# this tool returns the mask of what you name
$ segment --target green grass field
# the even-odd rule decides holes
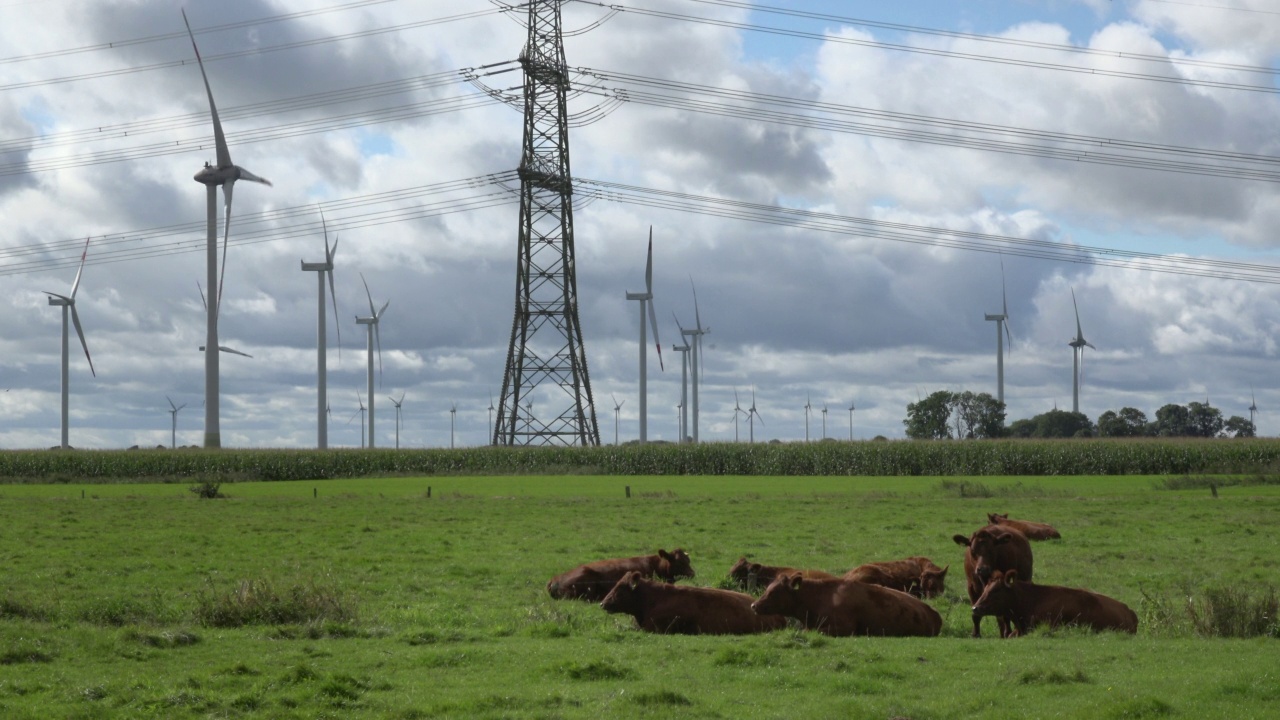
[[[1274,635],[1246,639],[1207,637],[1198,631],[1188,604],[1204,621],[1207,600],[1232,590],[1260,599],[1280,581],[1280,486],[1164,490],[1150,477],[1001,478],[607,477],[402,478],[224,484],[225,500],[198,500],[183,484],[0,485],[0,717],[370,717],[771,717],[935,718],[1010,717],[1268,717],[1280,704],[1280,642]],[[943,637],[928,639],[834,639],[795,630],[748,638],[651,636],[632,629],[631,618],[607,615],[593,604],[549,600],[543,588],[549,576],[591,559],[647,553],[677,545],[692,552],[697,584],[716,585],[743,553],[763,562],[842,571],[861,562],[923,554],[952,567],[946,595],[933,603],[945,619]],[[950,536],[978,528],[990,510],[1054,523],[1064,540],[1035,544],[1037,581],[1093,588],[1130,604],[1142,618],[1138,637],[1063,632],[1000,641],[989,619],[980,641],[966,637],[970,626],[959,549]],[[265,605],[278,615],[253,614]]]

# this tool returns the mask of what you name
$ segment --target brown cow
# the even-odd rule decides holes
[[[669,553],[661,549],[654,555],[594,561],[554,577],[547,583],[547,592],[555,599],[578,599],[597,601],[603,599],[623,576],[632,571],[640,572],[644,576],[654,576],[673,584],[678,578],[693,578],[694,574],[689,556],[683,549],[678,548]]]
[[[932,598],[943,593],[946,573],[950,566],[941,569],[929,559],[921,556],[914,556],[902,560],[862,564],[844,574],[843,579],[860,581],[886,587],[908,593],[916,597]]]
[[[973,606],[973,615],[994,615],[1007,618],[1015,625],[1017,635],[1025,635],[1034,625],[1046,623],[1051,627],[1062,625],[1076,625],[1089,627],[1096,631],[1113,630],[1136,633],[1138,619],[1133,610],[1118,600],[1083,589],[1036,584],[1019,580],[1017,570],[994,572],[977,602]]]
[[[760,587],[767,587],[781,574],[797,574],[810,579],[833,579],[839,576],[819,570],[805,570],[780,566],[770,566],[752,562],[742,556],[729,571],[730,578],[743,588],[750,591]]]
[[[808,629],[814,629],[831,636],[869,635],[876,636],[938,636],[942,626],[942,618],[934,609],[922,601],[905,593],[876,585],[843,579],[806,579],[798,575],[784,575],[777,578],[751,607],[756,613],[781,615],[797,618]]]
[[[1024,535],[1012,528],[1000,525],[988,525],[976,531],[968,538],[958,534],[953,536],[953,540],[958,544],[966,547],[964,565],[968,593],[972,603],[976,603],[993,572],[999,570],[1017,570],[1020,576],[1031,580],[1032,574],[1033,558],[1029,542]],[[1009,632],[1007,619],[1003,616],[996,616],[1002,638]],[[973,637],[980,637],[981,616],[975,612],[973,616]]]
[[[712,588],[669,585],[648,580],[638,572],[628,572],[612,589],[600,604],[606,612],[632,614],[640,629],[656,633],[681,634],[755,634],[780,629],[787,625],[786,618],[778,615],[759,615],[751,610],[752,597],[743,593]]]
[[[1011,519],[1006,514],[988,513],[989,524],[1014,528],[1021,532],[1030,540],[1038,540],[1061,539],[1061,534],[1051,525],[1039,522]]]

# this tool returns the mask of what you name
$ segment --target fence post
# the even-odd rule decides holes
[[[631,498],[631,489],[629,485],[627,485],[626,487],[625,485],[625,490],[626,498]]]

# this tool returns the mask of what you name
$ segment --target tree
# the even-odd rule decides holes
[[[1032,438],[1036,429],[1036,421],[1033,419],[1027,419],[1023,418],[1015,421],[1009,425],[1006,432],[1007,436],[1015,438]]]
[[[1216,437],[1223,431],[1224,421],[1219,410],[1210,406],[1206,403],[1193,402],[1187,404],[1189,433],[1197,437]]]
[[[1144,412],[1131,407],[1124,407],[1119,412],[1107,411],[1098,417],[1097,428],[1100,437],[1137,437],[1145,434],[1148,421]]]
[[[970,390],[952,395],[951,411],[956,420],[961,438],[976,439],[988,439],[1001,437],[1005,434],[1004,421],[1006,416],[1005,405],[987,393],[974,394]]]
[[[1160,437],[1175,437],[1191,435],[1189,413],[1186,407],[1175,404],[1167,404],[1156,411],[1155,431]]]
[[[913,439],[948,439],[953,437],[949,423],[953,393],[943,390],[932,393],[928,397],[907,405],[907,417],[903,422],[906,427],[906,437]]]
[[[1060,410],[1052,410],[1035,417],[1036,427],[1033,437],[1042,438],[1056,438],[1089,437],[1093,435],[1093,427],[1091,422],[1083,413]]]
[[[1224,427],[1225,431],[1235,438],[1251,438],[1256,436],[1256,428],[1253,422],[1240,416],[1233,416],[1224,422]]]

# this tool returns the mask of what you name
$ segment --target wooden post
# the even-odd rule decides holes
[[[429,500],[432,496],[432,487],[428,485],[427,493],[427,497]]]
[[[626,498],[630,499],[631,495],[631,489],[629,485],[627,485],[626,487],[625,485],[625,490]]]
[[[313,488],[313,498],[318,498],[318,488]]]

